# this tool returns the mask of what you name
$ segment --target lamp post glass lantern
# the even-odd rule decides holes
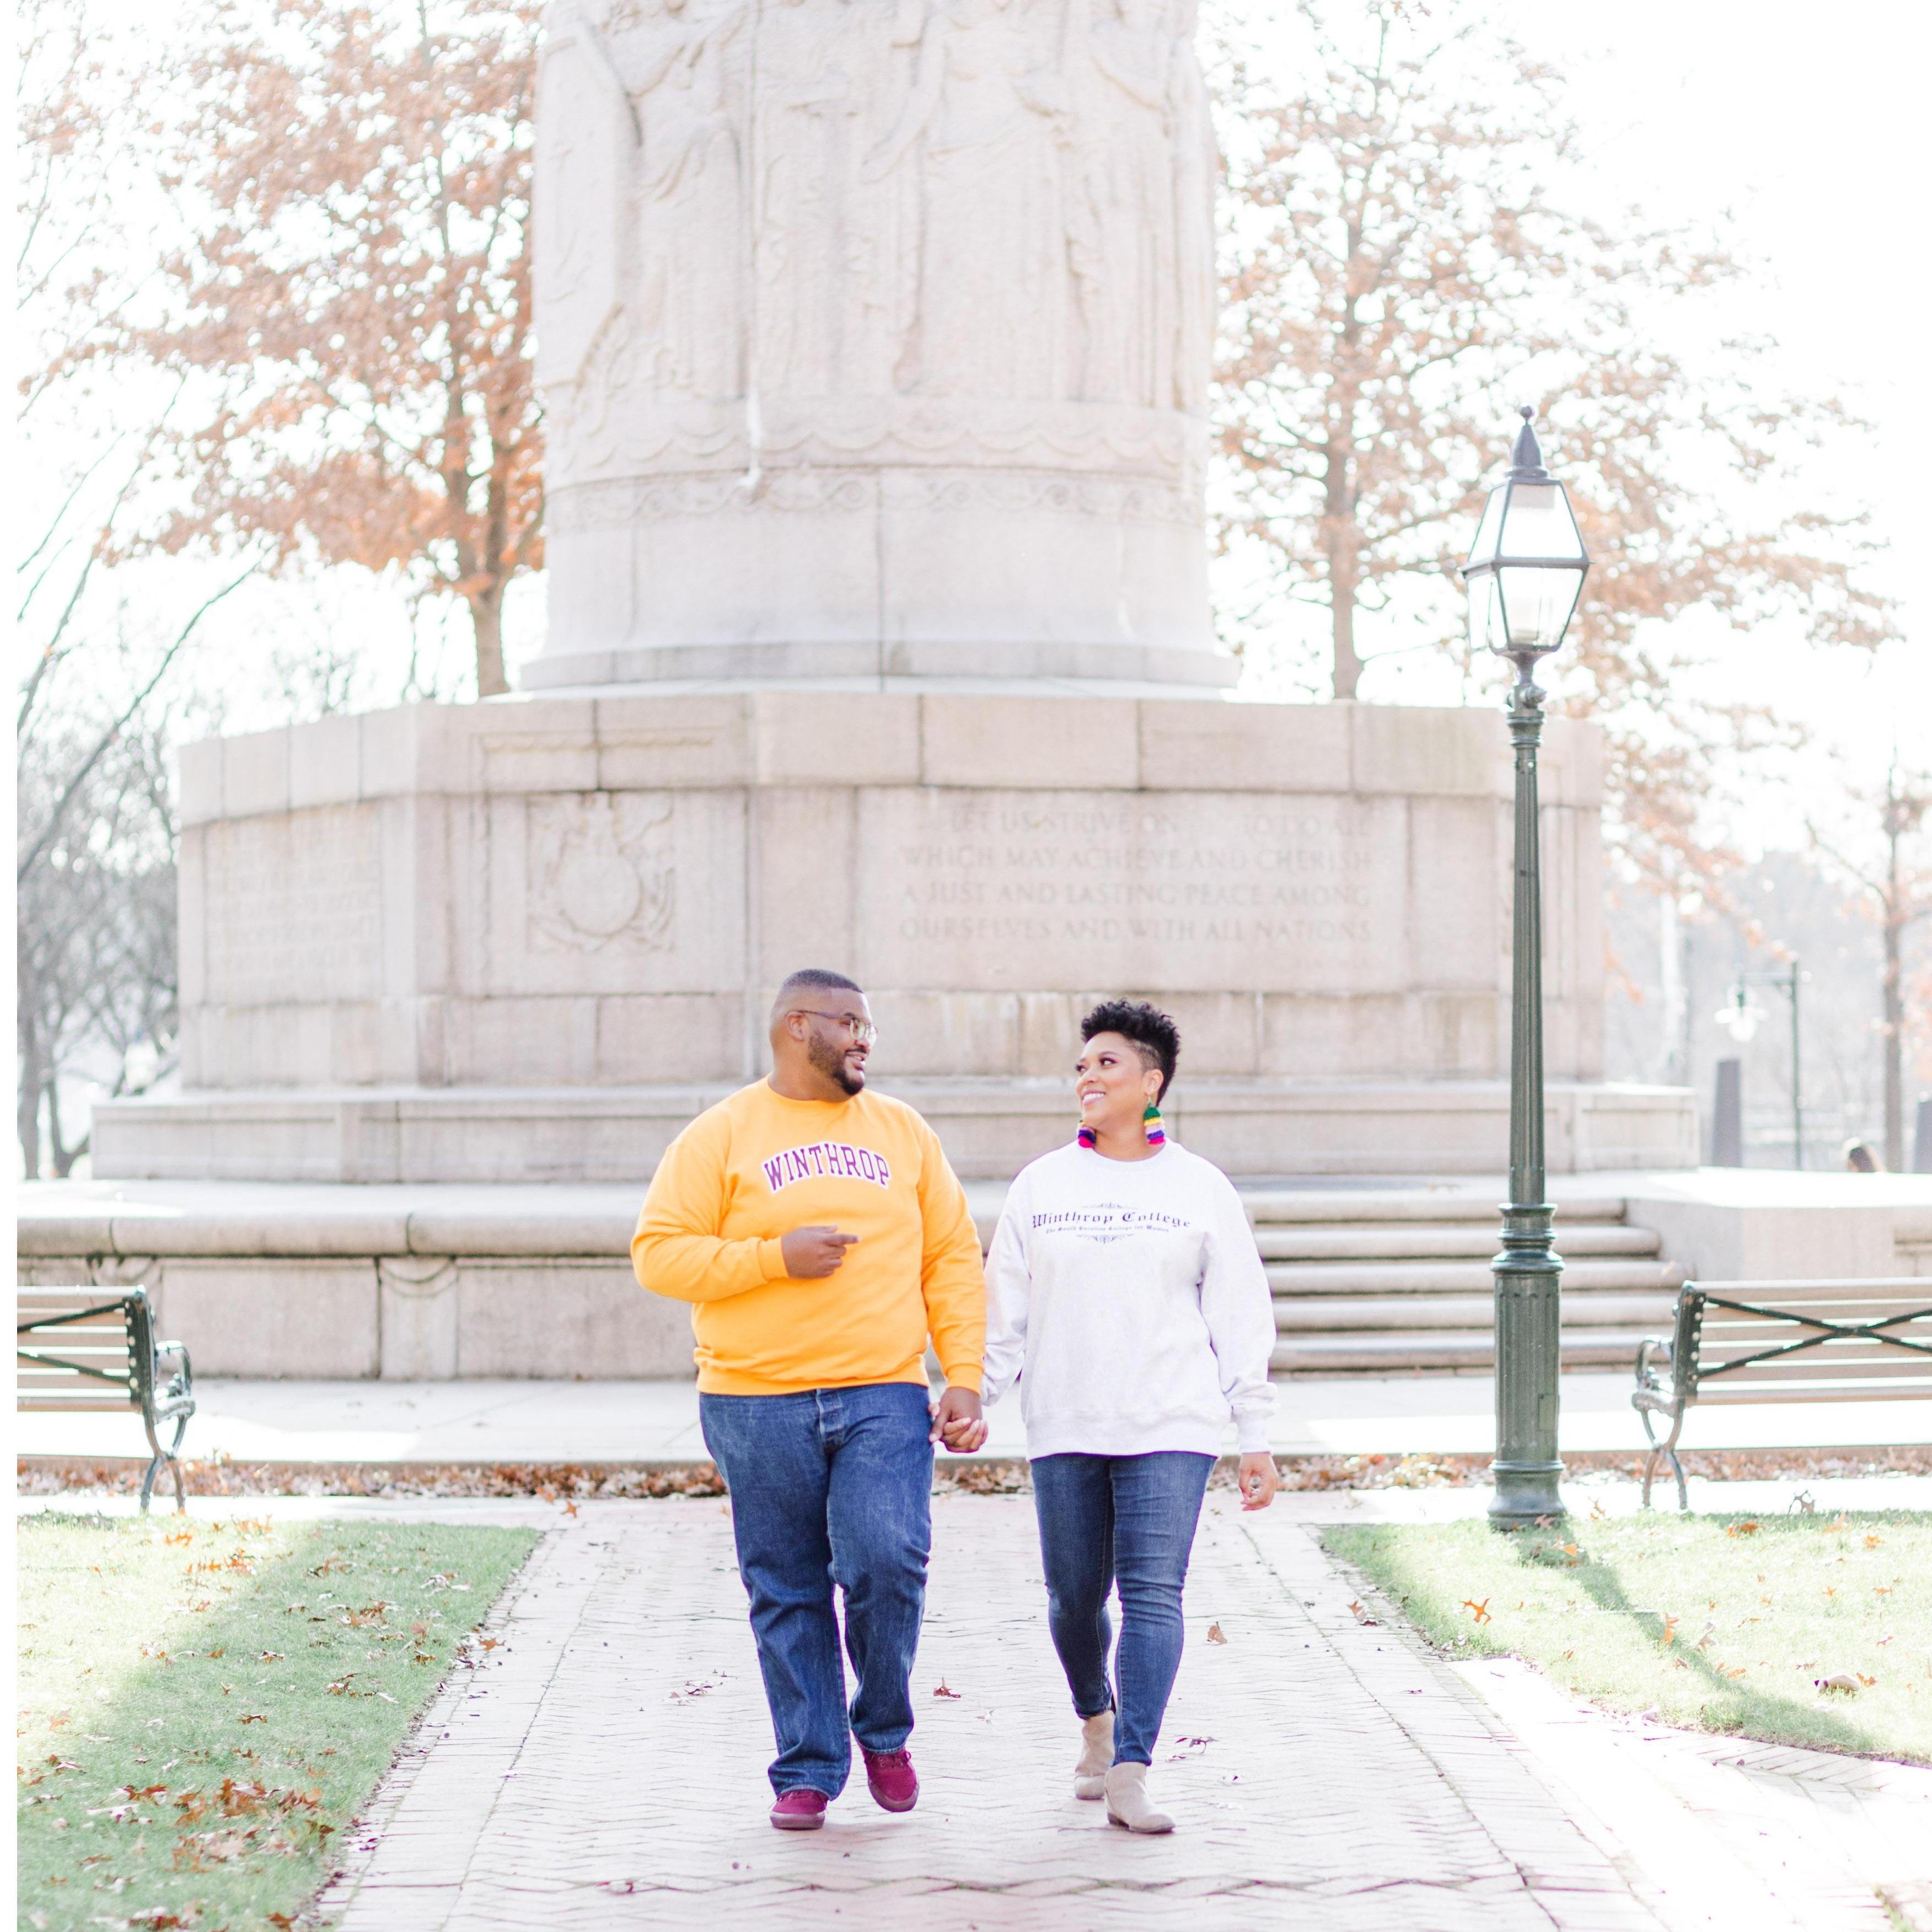
[[[1491,492],[1462,574],[1467,586],[1471,645],[1506,656],[1516,672],[1505,710],[1514,755],[1514,855],[1509,1202],[1502,1209],[1502,1250],[1494,1261],[1496,1432],[1492,1522],[1506,1528],[1562,1514],[1558,1436],[1561,1260],[1554,1250],[1553,1208],[1546,1199],[1541,967],[1540,873],[1537,761],[1545,694],[1534,679],[1536,662],[1561,646],[1590,565],[1564,486],[1545,469],[1533,426],[1534,410],[1526,406],[1507,476]]]

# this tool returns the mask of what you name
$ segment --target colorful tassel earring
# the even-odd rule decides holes
[[[1157,1105],[1151,1102],[1148,1106],[1144,1115],[1144,1130],[1148,1144],[1156,1147],[1165,1144],[1166,1138],[1163,1124]]]
[[[1077,1136],[1078,1144],[1084,1148],[1093,1149],[1096,1147],[1096,1138],[1095,1130],[1084,1124],[1079,1126]]]

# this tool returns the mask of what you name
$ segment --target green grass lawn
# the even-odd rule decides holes
[[[284,1926],[340,1860],[346,1827],[388,1767],[411,1722],[453,1663],[474,1662],[487,1641],[472,1634],[536,1540],[524,1530],[345,1521],[280,1526],[246,1519],[218,1524],[158,1514],[148,1520],[32,1514],[19,1524],[20,1696],[19,1923],[38,1932],[105,1926],[250,1932]]]
[[[1676,1725],[1814,1748],[1932,1762],[1932,1516],[1895,1513],[1819,1516],[1682,1516],[1661,1512],[1630,1519],[1571,1521],[1561,1528],[1499,1535],[1480,1521],[1433,1526],[1347,1526],[1325,1532],[1324,1545],[1364,1575],[1440,1649],[1460,1657],[1511,1654],[1574,1692],[1619,1712],[1654,1712]],[[1820,1689],[1832,1677],[1850,1688]]]

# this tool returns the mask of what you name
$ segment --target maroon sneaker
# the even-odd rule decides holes
[[[891,1813],[907,1813],[916,1807],[919,1792],[918,1780],[911,1763],[909,1750],[903,1748],[886,1753],[874,1753],[861,1748],[870,1793],[879,1807]]]
[[[823,1827],[828,1801],[824,1793],[809,1787],[794,1787],[779,1795],[770,1812],[770,1822],[776,1828],[788,1831],[815,1831]]]

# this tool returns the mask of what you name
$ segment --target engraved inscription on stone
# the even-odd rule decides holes
[[[374,996],[381,990],[382,864],[376,817],[368,807],[340,807],[227,821],[212,829],[206,846],[209,995],[212,1004],[259,1004],[294,1000],[329,1000]]]
[[[1185,991],[1244,986],[1262,991],[1360,990],[1399,982],[1405,973],[1406,820],[1400,804],[1312,796],[1244,802],[1177,794],[1155,803],[1127,794],[878,794],[866,829],[866,902],[859,930],[876,934],[869,972],[876,982],[994,988],[1019,984],[1081,989],[1108,985]]]
[[[668,950],[674,944],[676,874],[670,830],[674,807],[668,799],[643,794],[599,793],[532,799],[528,808],[528,944],[532,951],[596,952],[609,946],[644,952]]]

